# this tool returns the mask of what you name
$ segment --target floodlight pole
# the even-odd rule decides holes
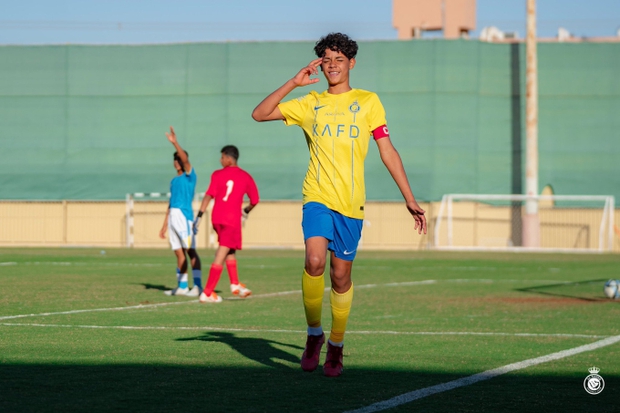
[[[536,0],[527,0],[527,25],[526,48],[526,196],[538,196],[538,104],[537,59],[536,20]],[[540,247],[540,221],[538,211],[538,199],[527,199],[523,221],[523,247]]]

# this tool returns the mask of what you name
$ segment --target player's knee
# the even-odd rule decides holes
[[[324,273],[325,266],[326,262],[325,258],[320,255],[316,254],[308,254],[306,257],[306,271],[311,275],[319,275]]]
[[[331,273],[331,281],[332,287],[337,293],[342,294],[346,293],[351,288],[352,284],[350,274],[349,276],[343,275],[339,277]]]

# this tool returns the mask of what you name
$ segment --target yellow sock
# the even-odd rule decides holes
[[[309,327],[321,327],[321,314],[324,291],[324,275],[316,276],[311,276],[304,270],[302,280],[302,290],[303,300],[307,323]]]
[[[353,284],[347,292],[340,294],[331,289],[330,298],[332,313],[332,326],[329,339],[332,343],[337,344],[342,343],[344,339],[344,335],[353,299]]]

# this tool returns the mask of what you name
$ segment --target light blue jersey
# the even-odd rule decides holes
[[[194,217],[193,216],[192,203],[196,187],[197,177],[194,168],[192,167],[190,172],[179,175],[172,179],[170,186],[170,191],[171,195],[169,207],[172,208],[177,208],[181,210],[188,221],[193,221]]]

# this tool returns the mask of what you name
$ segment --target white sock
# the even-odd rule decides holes
[[[188,274],[186,273],[182,274],[181,275],[179,281],[179,288],[188,288]]]
[[[308,327],[307,330],[307,334],[309,335],[316,336],[320,336],[323,334],[323,330],[321,326],[319,327]]]

